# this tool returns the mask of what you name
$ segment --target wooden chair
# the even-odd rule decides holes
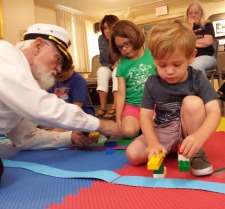
[[[206,75],[207,77],[210,81],[213,87],[214,87],[214,80],[217,79],[218,81],[218,86],[221,86],[222,85],[222,81],[220,75],[220,73],[218,69],[218,65],[216,68],[212,69],[206,71]],[[214,47],[215,53],[214,51],[214,56],[217,61],[218,51],[218,44],[219,46],[218,40],[215,40],[213,45]]]
[[[101,63],[99,61],[99,55],[95,55],[92,59],[91,73],[88,78],[86,78],[87,83],[88,85],[91,84],[96,84],[97,86],[97,71],[100,66],[101,68]]]
[[[99,55],[95,55],[92,59],[92,66],[91,73],[88,78],[85,79],[87,83],[88,88],[88,92],[89,98],[92,103],[93,106],[95,107],[99,105],[100,105],[99,96],[96,90],[97,86],[97,72],[99,68],[100,66],[101,68],[101,64],[99,60]],[[107,100],[107,104],[112,104],[113,100],[112,85],[112,81],[110,81],[109,86],[108,96]]]
[[[207,78],[210,79],[212,85],[214,88],[214,82],[216,78],[218,81],[218,85],[219,89],[221,87],[223,83],[223,79],[225,78],[225,69],[218,69],[218,64],[217,67],[214,69],[213,69],[206,71]],[[219,44],[218,40],[215,40],[214,45],[215,52],[214,55],[217,61],[218,55],[218,48]],[[225,106],[223,101],[221,101],[220,104],[221,112],[223,116],[225,113]]]

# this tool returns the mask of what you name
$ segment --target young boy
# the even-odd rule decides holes
[[[74,70],[73,60],[71,55],[68,53],[69,60],[71,64],[71,66],[69,70],[58,73],[55,77],[55,82],[53,86],[47,91],[50,93],[55,93],[58,97],[59,98],[64,100],[65,102],[77,105],[86,113],[94,116],[95,115],[95,111],[93,106],[90,101],[88,96],[88,92],[86,80],[78,73]]]
[[[206,155],[202,148],[205,142],[208,138],[216,129],[220,122],[220,108],[217,99],[217,94],[205,76],[199,71],[195,70],[188,65],[192,63],[195,57],[196,52],[195,45],[195,37],[193,32],[188,25],[179,20],[174,20],[170,22],[166,22],[156,25],[150,30],[149,37],[149,48],[153,57],[157,70],[157,75],[151,75],[146,82],[141,107],[141,126],[143,134],[134,140],[127,149],[127,157],[130,162],[135,165],[146,163],[153,153],[158,155],[161,151],[164,156],[171,151],[177,151],[178,144],[182,143],[180,150],[184,156],[190,158],[190,164],[193,175],[200,176],[212,174],[213,170],[212,166],[208,161]],[[154,105],[156,105],[156,116],[153,122]]]

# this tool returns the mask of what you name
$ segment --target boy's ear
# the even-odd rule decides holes
[[[197,53],[197,49],[195,49],[191,55],[189,59],[189,64],[193,63],[195,57]]]

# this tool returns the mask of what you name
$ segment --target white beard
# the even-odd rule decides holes
[[[55,79],[53,74],[52,71],[46,70],[44,68],[40,63],[37,63],[35,70],[36,69],[35,71],[32,71],[32,73],[34,77],[37,81],[40,87],[41,88],[45,90],[47,90],[54,85]]]

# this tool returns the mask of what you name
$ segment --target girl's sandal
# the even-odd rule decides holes
[[[100,118],[104,116],[106,114],[107,110],[105,109],[100,109],[102,108],[98,109],[95,115],[95,116]]]
[[[116,110],[114,109],[110,109],[104,116],[103,118],[109,120],[115,120],[116,116]]]

